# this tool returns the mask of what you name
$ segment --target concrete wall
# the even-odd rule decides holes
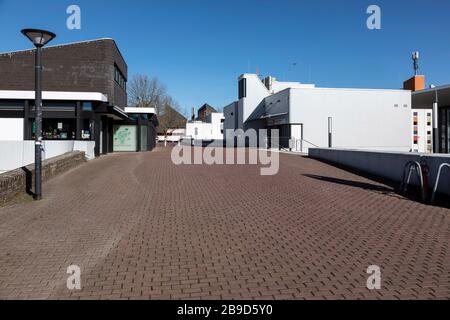
[[[303,138],[318,147],[328,147],[328,117],[333,117],[333,148],[346,148],[370,150],[380,150],[404,152],[409,152],[412,148],[411,91],[397,90],[345,89],[314,88],[316,89],[290,89],[290,123],[303,123]]]
[[[21,193],[30,193],[34,187],[34,165],[30,165],[26,167],[10,171],[6,173],[0,174],[0,206],[4,204],[17,195]],[[45,181],[86,161],[85,153],[77,151],[55,157],[44,161],[42,167],[42,179]]]
[[[429,178],[430,184],[430,188],[434,187],[439,167],[442,163],[450,163],[450,154],[433,154],[403,153],[391,152],[373,151],[353,150],[339,149],[309,148],[309,156],[315,159],[322,160],[341,165],[387,179],[400,183],[403,175],[403,170],[406,164],[410,161],[416,161],[420,163],[425,160],[428,165],[430,170]],[[439,190],[444,193],[450,195],[450,173],[446,168],[442,176]],[[412,182],[418,186],[418,180],[414,178]]]
[[[222,140],[224,136],[222,132],[222,124],[221,120],[225,118],[223,113],[213,113],[208,115],[206,119],[207,122],[198,121],[190,122],[186,123],[186,136],[191,137],[197,140]]]
[[[0,141],[0,173],[23,167],[28,165],[34,163],[34,141]],[[44,151],[42,152],[43,160],[55,157],[67,153],[75,151],[81,151],[85,153],[87,160],[91,160],[95,157],[94,153],[95,143],[94,141],[43,141],[43,147]]]
[[[237,101],[230,104],[223,108],[224,112],[225,121],[224,122],[224,133],[226,133],[226,130],[236,130],[238,126],[238,103]]]
[[[246,97],[239,100],[239,109],[242,110],[242,121],[245,122],[262,101],[266,97],[271,94],[256,74],[245,74],[240,77],[240,79],[245,78],[246,80]],[[242,124],[239,122],[239,128],[242,128]]]
[[[0,118],[0,141],[18,141],[23,140],[24,136],[24,122],[23,118]]]

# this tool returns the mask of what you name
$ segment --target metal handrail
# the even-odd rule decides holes
[[[434,187],[432,196],[431,201],[431,203],[434,203],[435,199],[435,198],[439,184],[442,171],[444,167],[448,167],[450,170],[450,164],[448,163],[444,163],[440,165],[436,179],[436,182]]]
[[[317,148],[321,148],[317,145],[313,144],[314,143],[307,141],[309,140],[304,139],[300,139],[303,141]]]
[[[424,181],[422,171],[422,167],[420,163],[416,161],[410,161],[405,165],[404,169],[401,187],[400,188],[400,192],[404,195],[407,191],[408,186],[410,183],[412,171],[412,168],[415,167],[420,183],[422,198],[422,199],[425,203],[426,199],[426,192],[424,186]],[[409,172],[407,177],[407,170]],[[406,181],[406,175],[407,179]]]

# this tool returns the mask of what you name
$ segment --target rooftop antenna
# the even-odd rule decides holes
[[[412,57],[414,64],[414,75],[416,76],[418,75],[419,63],[418,64],[419,58],[420,56],[418,51],[416,51],[412,53]]]

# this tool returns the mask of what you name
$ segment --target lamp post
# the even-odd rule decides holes
[[[42,146],[42,72],[42,47],[44,46],[56,37],[54,33],[48,31],[36,29],[23,29],[21,32],[36,46],[35,57],[35,129],[35,199],[38,200],[42,199],[42,177],[41,173],[42,163],[42,158],[41,154]]]
[[[332,119],[333,121],[332,117],[329,117],[328,120],[328,147],[331,148],[332,148]]]

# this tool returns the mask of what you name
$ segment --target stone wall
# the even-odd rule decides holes
[[[4,204],[19,194],[24,193],[32,194],[34,187],[34,164],[11,171],[1,174],[0,175],[0,206]],[[75,151],[43,161],[42,168],[42,178],[44,182],[47,181],[53,177],[60,174],[85,162],[86,163],[85,152]]]

